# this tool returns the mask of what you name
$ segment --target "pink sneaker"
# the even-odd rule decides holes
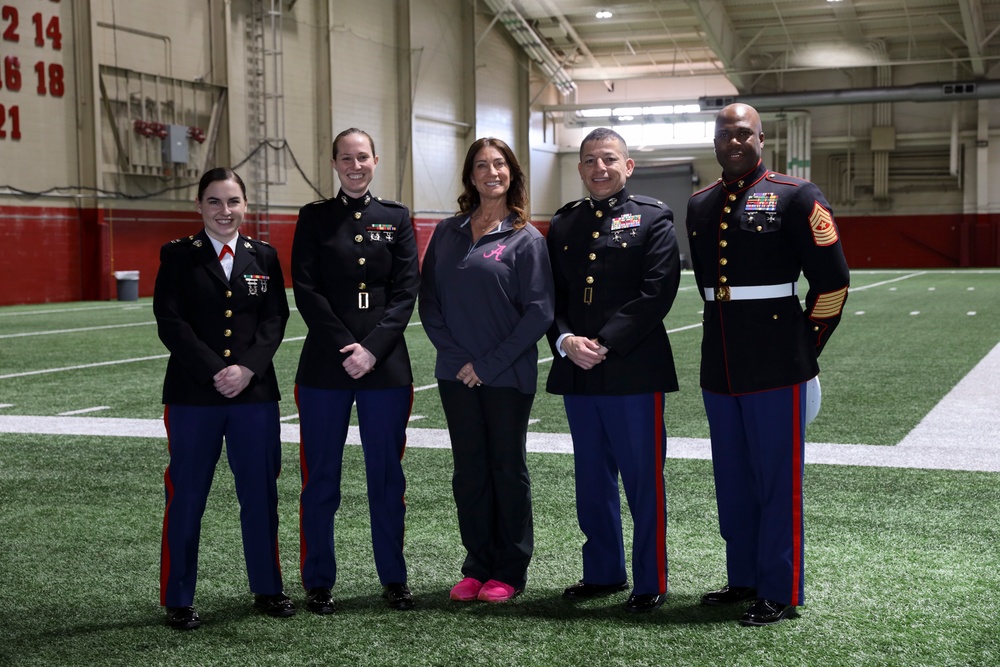
[[[451,600],[466,602],[476,600],[479,593],[484,586],[484,583],[470,577],[465,577],[451,589],[450,596]]]
[[[509,585],[499,581],[491,579],[484,584],[478,594],[478,599],[482,601],[491,602],[504,602],[510,600],[522,592]]]

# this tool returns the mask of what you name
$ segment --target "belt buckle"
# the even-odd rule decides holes
[[[369,309],[369,292],[358,292],[358,309]]]
[[[727,285],[716,287],[715,293],[715,297],[717,301],[730,301],[731,297],[730,287]]]

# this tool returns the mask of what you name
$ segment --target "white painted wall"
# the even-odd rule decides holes
[[[467,0],[334,0],[283,4],[283,77],[285,100],[285,137],[304,174],[289,160],[287,184],[270,187],[271,206],[290,211],[318,197],[310,182],[329,197],[338,187],[329,164],[331,136],[352,125],[365,129],[374,136],[380,161],[372,190],[384,196],[403,199],[416,215],[430,218],[450,214],[456,207],[461,166],[468,146],[477,136],[496,135],[511,144],[530,176],[533,217],[547,218],[564,203],[585,194],[576,171],[578,146],[584,131],[564,128],[552,114],[542,115],[541,105],[560,103],[596,103],[614,106],[657,101],[692,101],[703,95],[731,95],[736,91],[722,77],[687,77],[617,81],[612,92],[602,82],[585,82],[567,99],[556,94],[498,24],[491,27],[480,3]],[[95,170],[98,185],[113,190],[171,186],[175,180],[122,178],[113,172],[114,142],[106,120],[88,125],[85,110],[103,114],[96,72],[101,63],[188,81],[205,80],[227,88],[227,107],[217,163],[237,164],[252,150],[247,131],[244,27],[251,0],[79,0],[90,8],[90,26],[74,26],[71,2],[40,3],[36,0],[6,0],[22,14],[21,29],[31,31],[30,15],[37,11],[60,16],[62,49],[34,48],[32,35],[4,49],[21,57],[22,91],[0,90],[0,104],[18,108],[21,139],[0,139],[4,184],[32,191],[80,184]],[[877,204],[861,194],[836,206],[845,212],[940,213],[1000,211],[1000,189],[989,187],[1000,171],[1000,104],[988,103],[982,114],[978,102],[894,103],[893,124],[897,130],[898,154],[890,158],[890,168],[918,165],[902,155],[920,149],[939,153],[949,145],[952,113],[957,105],[964,151],[962,187],[915,187]],[[870,177],[867,148],[874,116],[870,105],[813,107],[813,178],[827,193],[837,192],[836,163],[850,156],[861,188]],[[641,164],[646,158],[688,157],[704,184],[719,175],[710,146],[687,146],[632,156]],[[784,75],[782,89],[874,86],[874,73],[868,81],[848,80],[838,71]],[[62,98],[35,94],[34,62],[61,65],[67,88]],[[960,73],[926,64],[922,69],[893,68],[893,86],[957,78]],[[80,34],[93,35],[93,72],[76,56]],[[78,154],[79,136],[96,132],[99,157]],[[190,197],[183,192],[156,197],[163,207]],[[765,130],[774,140],[779,133],[765,120]]]

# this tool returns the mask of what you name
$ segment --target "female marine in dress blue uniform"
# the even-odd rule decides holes
[[[170,352],[163,389],[164,415],[170,458],[164,477],[166,497],[161,560],[161,605],[168,608],[168,625],[178,629],[197,628],[202,622],[193,607],[201,520],[224,439],[239,501],[245,558],[256,607],[273,616],[291,616],[296,610],[284,592],[278,558],[277,478],[280,471],[279,391],[272,360],[281,342],[289,314],[282,272],[274,247],[238,234],[247,205],[245,185],[232,170],[217,168],[205,173],[199,186],[197,202],[205,227],[200,233],[162,246],[153,302],[159,337]]]
[[[337,136],[333,146],[333,164],[342,184],[336,198],[313,203],[301,208],[291,251],[295,302],[308,328],[296,378],[296,396],[300,415],[302,480],[301,505],[301,572],[310,610],[323,615],[335,611],[331,590],[337,575],[334,538],[334,517],[339,505],[342,461],[352,407],[356,403],[365,462],[374,558],[386,602],[396,610],[413,607],[403,552],[405,481],[401,463],[405,446],[405,431],[412,403],[412,375],[404,334],[415,304],[419,281],[416,246],[409,211],[402,204],[373,196],[368,189],[378,161],[371,136],[353,127]]]

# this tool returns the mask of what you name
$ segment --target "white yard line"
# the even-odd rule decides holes
[[[154,320],[149,322],[131,323],[112,325],[106,325],[68,329],[39,331],[0,335],[0,339],[6,339],[24,337],[82,332],[122,328],[129,327],[155,325]]]
[[[7,317],[31,315],[80,312],[98,310],[116,309],[127,310],[148,307],[132,302],[128,305],[121,304],[115,305],[104,305],[87,307],[67,308],[58,308],[39,310],[7,311],[0,312],[0,317]]]
[[[920,440],[923,421],[900,446],[884,446],[808,443],[806,449],[806,463],[887,467],[1000,472],[1000,460],[996,445],[972,449],[954,435],[950,441],[935,440],[930,446],[906,442],[911,438]],[[0,416],[0,433],[12,433],[117,437],[135,437],[163,439],[167,436],[161,419],[140,419],[28,416]],[[711,459],[710,446],[708,439],[668,437],[667,456],[673,459]],[[569,434],[539,433],[529,432],[527,440],[528,452],[572,454],[572,442]],[[445,429],[411,428],[407,430],[407,446],[418,448],[448,448],[450,444],[448,433]],[[298,424],[281,424],[281,438],[284,443],[296,444],[300,442]],[[361,444],[357,426],[348,428],[347,444]]]
[[[109,361],[55,368],[0,375],[0,380],[14,378],[77,370],[97,367],[139,362],[169,358],[167,354],[158,355],[136,358]]]
[[[89,413],[107,410],[111,409],[110,406],[97,406],[93,407],[75,410],[58,413],[59,416],[70,416]]]
[[[856,287],[851,287],[849,291],[854,292],[860,291],[893,283],[928,274],[928,271],[918,271],[891,279]]]

